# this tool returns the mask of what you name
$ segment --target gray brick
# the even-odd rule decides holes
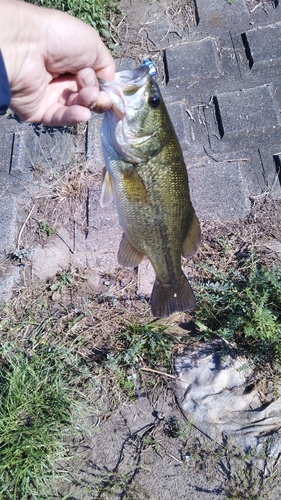
[[[204,152],[201,140],[201,135],[202,133],[197,110],[189,107],[188,104],[178,102],[167,105],[168,112],[174,126],[176,134],[178,138],[183,151],[187,151],[190,157],[201,155],[202,156]]]
[[[12,295],[12,290],[15,285],[19,286],[20,278],[20,268],[6,262],[5,269],[0,267],[0,304],[8,301]]]
[[[274,91],[271,85],[264,85],[262,86],[219,94],[217,94],[214,99],[216,117],[218,130],[217,134],[210,126],[210,137],[211,147],[217,150],[222,149],[233,141],[243,146],[251,144],[257,144],[261,141],[269,140],[271,141],[280,137],[281,128],[280,115],[277,102],[275,98]]]
[[[171,49],[167,49],[165,53],[168,84],[172,82],[189,81],[191,82],[198,79],[217,78],[222,74],[222,67],[217,45],[216,40],[209,37],[208,38],[198,41],[186,43]]]
[[[32,147],[35,143],[35,136],[36,135],[32,134],[33,144],[27,144],[27,135],[26,131],[14,132],[12,151],[10,170],[10,175],[19,179],[26,181],[31,181],[34,175],[32,174],[34,161],[33,160]]]
[[[0,227],[0,256],[4,256],[15,247],[15,243],[17,230],[17,213],[18,205],[17,200],[12,197],[4,199],[0,199],[0,212],[1,216]]]
[[[251,24],[255,26],[259,24],[268,24],[271,22],[275,22],[281,20],[281,9],[280,0],[272,0],[268,2],[261,1],[252,7],[250,14],[251,20]]]
[[[272,66],[280,63],[281,59],[280,44],[281,46],[281,23],[276,23],[272,25],[259,27],[248,31],[242,34],[242,38],[245,48],[250,67],[257,70],[261,65]]]
[[[21,122],[12,112],[10,114],[2,116],[0,116],[0,137],[3,137],[9,133],[15,133],[13,132],[24,130],[31,126],[26,123]]]
[[[273,145],[261,145],[259,152],[264,176],[266,184],[266,191],[270,193],[271,197],[274,199],[281,199],[281,152],[280,143]]]
[[[190,184],[191,196],[197,215],[204,220],[233,220],[244,217],[249,214],[251,207],[247,185],[245,179],[243,163],[238,161],[236,162],[229,162],[204,165],[197,167],[191,167],[188,171]]]
[[[280,152],[273,155],[273,159],[275,168],[275,170],[272,181],[271,192],[271,196],[275,199],[281,199],[281,152]]]
[[[24,130],[22,130],[13,134],[13,140],[10,161],[9,179],[8,180],[10,185],[9,190],[11,194],[18,195],[22,200],[22,197],[28,197],[36,192],[37,188],[37,182],[33,179],[34,172],[36,141],[36,136],[31,126]]]
[[[214,31],[217,30],[222,31],[230,28],[233,29],[234,25],[248,25],[250,18],[248,9],[244,0],[235,0],[231,5],[225,0],[195,0],[198,16],[199,24],[199,28],[206,27]]]
[[[1,177],[4,173],[5,176],[9,174],[10,168],[11,158],[11,154],[13,143],[13,134],[11,133],[6,133],[2,139],[1,137],[1,144],[2,146],[0,152],[0,167]]]
[[[100,129],[102,122],[103,117],[98,115],[93,114],[89,122],[88,123],[86,141],[86,154],[87,166],[92,173],[97,171],[101,173],[104,165],[104,161],[101,140]]]

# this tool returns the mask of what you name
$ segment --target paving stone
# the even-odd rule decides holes
[[[249,12],[245,0],[236,0],[231,4],[224,0],[196,0],[197,15],[199,23],[199,28],[207,27],[213,31],[217,30],[221,31],[229,28],[233,29],[234,25],[248,25],[250,20]]]
[[[15,243],[16,229],[17,216],[18,202],[13,196],[9,198],[3,199],[0,198],[0,212],[1,216],[0,229],[0,256],[6,255],[10,251],[14,248]]]
[[[3,175],[5,176],[9,175],[10,170],[11,158],[11,154],[13,143],[13,133],[7,133],[2,136],[1,139],[0,161],[0,166],[1,180]],[[0,184],[0,191],[1,189],[1,182]]]
[[[0,169],[3,182],[2,186],[0,186],[0,193],[2,197],[20,196],[20,198],[28,196],[33,192],[33,164],[35,140],[32,129],[25,128],[20,131],[17,131],[13,133],[8,132],[3,138],[0,138],[0,143],[2,143],[2,147],[0,152],[1,160],[1,165]]]
[[[68,234],[67,230],[58,224],[56,228],[57,232],[60,236],[60,238],[55,235],[48,239],[47,243],[42,246],[38,246],[35,248],[31,258],[32,262],[32,272],[34,277],[38,279],[44,279],[52,277],[58,272],[69,267],[69,264],[73,262],[72,255],[69,248],[72,243],[70,234]]]
[[[7,302],[11,297],[13,288],[16,284],[18,287],[20,280],[20,268],[9,263],[4,270],[0,268],[0,304]]]
[[[243,157],[247,160],[243,162],[244,166],[244,171],[245,179],[251,197],[257,197],[263,194],[268,191],[268,184],[267,173],[265,170],[259,149],[253,148],[242,153]],[[241,154],[240,152],[240,157],[242,157]]]
[[[91,118],[88,123],[86,138],[86,157],[87,165],[88,169],[92,172],[98,172],[102,175],[102,170],[104,166],[104,161],[102,147],[100,131],[101,126],[103,117],[93,114]]]
[[[263,170],[266,183],[266,192],[270,193],[270,196],[274,199],[281,199],[281,150],[280,143],[273,145],[261,145],[259,151]]]
[[[35,145],[35,136],[31,129],[29,129],[22,131],[14,133],[13,140],[10,169],[10,174],[13,178],[13,182],[19,180],[25,182],[31,182],[33,179],[34,151]]]
[[[192,167],[188,170],[190,185],[191,198],[198,216],[200,219],[209,220],[214,220],[229,221],[244,217],[249,214],[251,207],[247,185],[245,181],[244,168],[242,162],[219,163],[204,165],[198,168]]]
[[[280,114],[275,96],[273,87],[270,85],[264,85],[258,87],[217,94],[214,98],[216,119],[217,123],[217,135],[213,129],[210,133],[210,140],[212,149],[222,149],[225,147],[231,147],[231,141],[238,141],[241,147],[253,142],[259,143],[261,139],[264,141],[268,140],[273,141],[280,136],[281,129]]]
[[[11,112],[6,115],[0,116],[0,137],[3,137],[8,134],[21,131],[22,130],[24,130],[30,126],[30,125],[27,124],[22,122]]]
[[[267,26],[263,26],[247,31],[241,35],[250,67],[256,70],[262,65],[271,66],[278,64],[280,64],[281,60],[280,43],[281,45],[281,23],[277,23]]]
[[[93,174],[93,179],[89,187],[90,206],[89,207],[89,231],[87,241],[84,246],[88,264],[93,268],[103,271],[116,268],[117,264],[117,254],[122,234],[121,228],[119,224],[117,212],[113,202],[103,209],[100,205],[100,201],[102,181],[102,172],[104,165],[104,161],[101,142],[100,129],[103,117],[94,114],[88,123],[86,156],[87,160],[87,166]]]
[[[267,2],[261,1],[255,5],[250,9],[250,17],[251,21],[250,22],[251,25],[264,24],[268,24],[271,22],[277,21],[281,19],[281,9],[280,0],[272,0],[271,2]]]
[[[169,104],[166,106],[175,129],[175,131],[183,151],[188,151],[189,157],[202,156],[204,153],[203,147],[201,139],[202,135],[202,127],[199,121],[198,113],[196,109],[192,109],[187,103],[181,102]]]
[[[185,43],[174,48],[168,49],[165,52],[167,75],[168,84],[175,82],[179,83],[180,81],[191,82],[197,79],[208,78],[218,78],[222,73],[222,67],[216,40],[209,37],[199,41]]]
[[[151,264],[148,259],[145,258],[140,264],[138,267],[138,294],[143,297],[152,295],[151,294],[152,290],[155,279],[155,273]]]

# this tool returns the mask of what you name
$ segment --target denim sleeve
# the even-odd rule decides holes
[[[10,104],[11,96],[10,88],[7,75],[6,70],[1,51],[0,52],[0,115],[1,115],[5,114]]]

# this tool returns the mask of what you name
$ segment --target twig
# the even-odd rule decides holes
[[[252,13],[258,8],[261,6],[263,7],[263,2],[259,2],[257,5],[250,10],[250,13]]]
[[[55,233],[58,238],[64,243],[72,254],[74,254],[74,252],[65,240],[56,232],[57,233]]]
[[[147,367],[142,367],[140,368],[143,372],[144,371],[155,373],[166,377],[171,378],[177,381],[181,381],[187,383],[188,383],[188,381],[179,377],[172,375],[166,373],[161,371],[152,369]]]
[[[33,205],[24,223],[21,228],[20,232],[19,233],[17,244],[17,250],[19,250],[20,246],[20,242],[23,231],[33,211],[35,207],[35,205]]]
[[[184,462],[181,460],[180,460],[170,453],[169,453],[165,447],[158,441],[155,442],[164,450],[167,455],[168,456],[176,461],[180,464],[183,465]]]

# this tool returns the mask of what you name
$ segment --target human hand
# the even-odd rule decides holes
[[[91,115],[90,108],[102,113],[111,107],[111,100],[109,95],[99,90],[98,77],[108,80],[114,79],[115,66],[112,57],[95,30],[78,19],[56,10],[42,8],[17,0],[0,0],[0,45],[5,64],[12,95],[10,107],[23,121],[40,123],[57,126],[75,124],[89,119]]]

